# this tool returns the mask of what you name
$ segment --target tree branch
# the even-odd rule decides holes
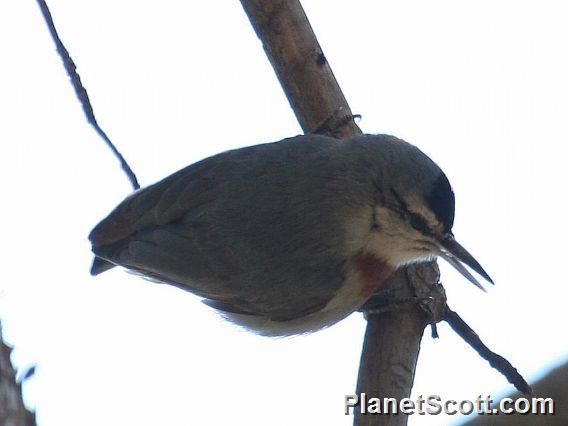
[[[465,341],[484,359],[494,368],[506,377],[509,382],[514,385],[517,390],[525,395],[532,395],[532,389],[526,381],[511,364],[508,360],[492,351],[483,343],[475,331],[454,311],[447,307],[447,311],[443,319],[447,322],[456,333]]]
[[[329,134],[339,138],[347,138],[361,132],[355,123],[349,106],[336,80],[299,1],[249,0],[240,0],[250,20],[253,27],[263,44],[264,49],[272,65],[293,110],[304,132]]]
[[[84,113],[88,121],[119,161],[123,170],[127,176],[134,190],[140,189],[140,186],[134,173],[125,159],[107,135],[99,125],[97,121],[87,92],[81,81],[80,77],[76,70],[76,66],[60,38],[55,27],[49,8],[44,0],[36,0],[39,6],[51,36],[56,46],[57,51],[63,62],[66,71],[69,77],[76,94],[83,108]]]
[[[410,397],[420,345],[424,329],[428,324],[437,322],[445,312],[446,302],[445,292],[439,281],[439,270],[436,262],[413,265],[396,271],[388,281],[381,285],[380,292],[374,295],[362,308],[366,315],[368,322],[360,363],[357,391],[358,396],[364,393],[370,397],[387,397],[399,400]],[[393,415],[364,415],[355,409],[355,425],[405,425],[409,417],[405,414]]]
[[[345,98],[335,78],[303,10],[298,1],[240,0],[259,38],[303,130],[307,133],[314,132],[331,134],[339,138],[347,138],[360,132]],[[424,311],[415,303],[408,308],[383,315],[370,315],[363,347],[357,392],[399,398],[408,397],[411,391],[422,332],[428,321]],[[392,288],[391,294],[397,299],[416,297],[418,288],[423,293],[430,293],[430,286],[423,281],[423,277],[439,277],[435,263],[403,269],[381,287]],[[406,416],[380,416],[384,424],[406,424]],[[355,422],[361,425],[376,424],[377,418],[355,416]]]

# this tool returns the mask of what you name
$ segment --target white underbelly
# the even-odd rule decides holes
[[[359,278],[357,273],[352,269],[347,272],[344,284],[337,293],[322,310],[306,315],[306,316],[286,321],[274,321],[267,317],[239,314],[224,312],[219,312],[223,317],[237,325],[263,336],[282,337],[300,334],[310,333],[332,325],[345,318],[362,306],[368,297],[364,295],[367,284]]]

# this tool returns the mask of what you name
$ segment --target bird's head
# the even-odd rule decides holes
[[[376,201],[374,209],[374,224],[376,236],[370,243],[370,247],[377,256],[386,260],[395,267],[418,261],[423,261],[438,256],[443,258],[472,283],[484,291],[484,288],[465,266],[470,268],[493,285],[492,279],[470,253],[456,241],[452,232],[455,208],[455,197],[447,177],[435,163],[417,148],[396,138],[381,136],[377,143],[380,148],[381,159],[376,180]]]

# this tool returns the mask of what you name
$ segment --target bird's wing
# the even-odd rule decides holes
[[[204,297],[220,309],[235,310],[282,320],[294,318],[316,310],[333,298],[342,283],[345,259],[339,251],[343,237],[340,223],[335,223],[334,209],[343,207],[336,203],[337,184],[327,185],[335,178],[326,171],[327,159],[318,154],[340,142],[335,139],[311,135],[299,137],[275,144],[267,144],[223,153],[190,166],[155,184],[131,195],[94,229],[90,236],[95,254],[104,259],[164,282],[179,286]],[[321,161],[320,167],[314,167],[313,161]]]
[[[159,224],[166,224],[177,219],[189,210],[204,204],[214,199],[216,191],[221,181],[215,174],[215,163],[207,159],[185,168],[177,172],[157,183],[134,192],[121,203],[103,220],[90,233],[89,238],[96,252],[97,248],[116,243],[143,229]]]

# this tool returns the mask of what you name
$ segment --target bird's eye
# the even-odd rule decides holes
[[[415,229],[421,232],[425,232],[428,231],[428,227],[424,219],[420,216],[416,214],[412,213],[410,215],[410,225]]]

